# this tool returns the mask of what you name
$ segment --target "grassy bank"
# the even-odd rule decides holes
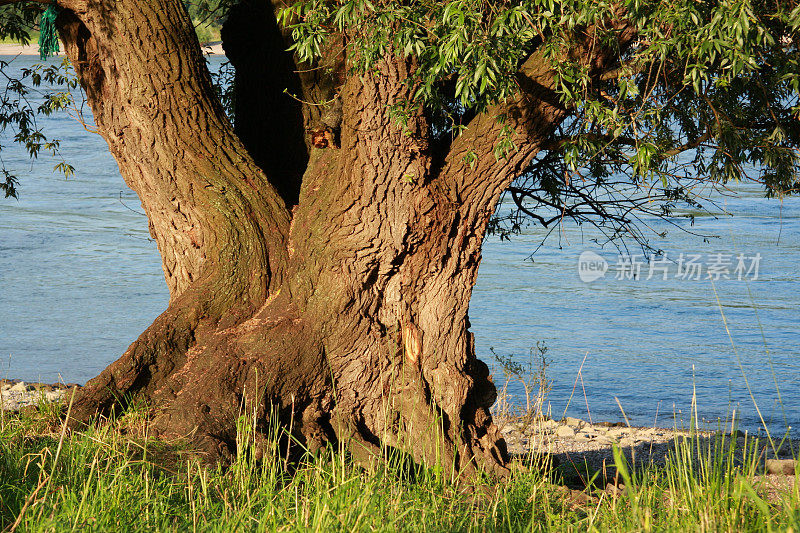
[[[513,474],[505,482],[454,483],[452,474],[435,468],[419,469],[401,459],[387,457],[369,472],[350,462],[345,451],[333,450],[289,464],[277,436],[266,448],[263,461],[254,461],[246,421],[242,421],[239,458],[229,469],[205,469],[180,449],[149,438],[142,411],[127,414],[115,423],[72,434],[62,430],[53,407],[32,415],[4,415],[0,432],[0,529],[21,531],[110,530],[255,530],[285,531],[296,530],[406,530],[411,531],[498,530],[630,531],[657,530],[751,531],[800,529],[800,496],[797,485],[770,496],[766,478],[758,476],[759,458],[745,447],[737,449],[721,438],[707,447],[692,439],[682,441],[664,468],[645,467],[633,472],[620,459],[617,485],[590,472],[577,472],[573,464],[544,469],[530,458],[514,462]]]

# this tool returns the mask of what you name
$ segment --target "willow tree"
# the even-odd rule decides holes
[[[489,412],[496,395],[487,366],[476,357],[468,310],[487,230],[513,231],[517,219],[492,218],[501,197],[508,190],[519,209],[546,224],[567,217],[605,222],[615,235],[630,232],[637,217],[666,211],[678,201],[692,201],[692,184],[745,178],[763,181],[769,194],[786,194],[798,186],[798,7],[783,1],[557,2],[553,0],[333,0],[206,2],[202,7],[226,14],[222,41],[235,73],[231,118],[220,103],[184,4],[178,0],[58,0],[57,27],[97,125],[129,186],[139,195],[160,253],[171,297],[167,310],[110,366],[84,387],[71,410],[75,420],[86,420],[138,398],[154,406],[152,428],[165,436],[187,439],[212,458],[235,453],[236,420],[243,414],[255,420],[257,434],[274,418],[312,451],[333,442],[349,442],[357,453],[376,454],[384,446],[402,449],[421,463],[441,462],[464,471],[504,472],[508,454]],[[2,0],[6,35],[43,5]],[[38,138],[18,137],[35,146]]]

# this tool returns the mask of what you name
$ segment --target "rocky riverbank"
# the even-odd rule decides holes
[[[1,379],[0,382],[0,407],[2,410],[15,412],[28,408],[36,407],[42,403],[61,401],[71,388],[77,386],[76,384],[66,384],[58,383],[54,384],[28,383],[18,380]]]
[[[568,417],[562,420],[514,418],[498,421],[511,454],[517,456],[525,456],[529,454],[547,454],[560,464],[586,465],[593,470],[604,470],[614,464],[613,445],[617,445],[632,463],[664,465],[670,453],[683,438],[697,438],[701,444],[709,443],[722,436],[718,432],[700,431],[693,434],[686,430],[652,427],[631,427],[621,423],[591,423],[575,418]],[[787,440],[774,446],[761,436],[758,440],[760,462],[768,474],[794,475],[795,470],[795,460],[800,454],[800,440]],[[732,437],[737,439],[737,449],[742,449],[746,441],[750,447],[755,443],[753,436],[738,431],[733,435],[727,435],[728,440]]]

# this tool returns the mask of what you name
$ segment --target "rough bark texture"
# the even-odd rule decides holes
[[[385,444],[403,450],[422,463],[440,462],[467,473],[477,470],[505,473],[506,448],[488,411],[496,396],[487,366],[476,358],[467,312],[487,223],[503,190],[533,157],[542,141],[566,115],[555,99],[547,63],[535,53],[521,69],[519,98],[474,120],[444,155],[435,151],[423,112],[411,117],[405,132],[389,117],[389,105],[407,99],[409,61],[388,56],[374,76],[300,73],[292,57],[281,51],[284,41],[267,5],[247,1],[230,18],[226,47],[240,70],[240,141],[218,107],[189,19],[178,0],[61,1],[60,33],[87,93],[99,128],[130,187],[139,194],[160,250],[171,297],[169,307],[113,365],[87,384],[73,409],[75,420],[86,420],[138,396],[157,408],[152,427],[165,436],[189,439],[212,459],[235,453],[236,421],[241,414],[255,416],[262,435],[272,414],[312,450],[342,440],[367,458]],[[285,96],[284,88],[313,103],[335,95],[342,107],[340,147],[316,149],[301,134],[322,114],[316,106],[298,105]],[[506,114],[519,150],[498,162],[493,150],[500,127],[497,115]],[[263,21],[271,35],[252,47],[252,21]],[[266,60],[281,74],[252,66]],[[480,157],[470,166],[464,160],[470,150]]]

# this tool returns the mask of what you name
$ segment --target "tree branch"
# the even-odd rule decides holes
[[[459,203],[471,203],[486,199],[481,196],[495,197],[510,184],[511,180],[523,170],[556,126],[567,116],[568,112],[559,102],[555,89],[555,78],[549,61],[541,51],[537,51],[523,64],[519,76],[520,90],[515,98],[506,103],[496,105],[474,118],[463,133],[453,142],[440,174],[440,179],[447,188],[451,199]],[[503,157],[495,157],[495,146],[501,134],[506,134],[507,138],[516,148]]]
[[[577,135],[569,135],[550,139],[542,145],[542,149],[551,150],[558,150],[566,144],[571,142],[575,142],[579,139],[586,139],[592,141],[598,141],[605,142],[607,146],[613,144],[618,144],[631,147],[636,146],[637,140],[631,137],[607,135],[594,133],[586,133]]]
[[[699,137],[673,149],[663,152],[662,157],[665,159],[679,154],[685,151],[697,148],[709,140],[713,137],[713,132],[712,128],[707,128],[705,133]]]
[[[628,61],[624,62],[617,67],[602,73],[599,77],[599,81],[608,81],[616,79],[628,74],[637,74],[644,71],[645,64],[641,62],[637,57]]]
[[[488,218],[493,210],[500,194],[510,185],[512,180],[522,173],[556,128],[571,112],[560,100],[556,90],[556,79],[551,59],[544,56],[544,46],[540,46],[523,64],[518,74],[519,91],[515,97],[504,103],[493,106],[486,112],[475,117],[461,136],[454,141],[445,159],[439,177],[451,200],[461,204],[472,204]],[[595,39],[598,27],[588,28],[583,39],[565,53],[589,67],[591,76],[596,79],[602,76],[605,71],[619,65],[620,57],[636,38],[636,28],[626,21],[624,11],[619,11],[607,25],[617,35],[617,47],[597,49]],[[496,142],[502,137],[515,148],[505,154],[495,155]]]

